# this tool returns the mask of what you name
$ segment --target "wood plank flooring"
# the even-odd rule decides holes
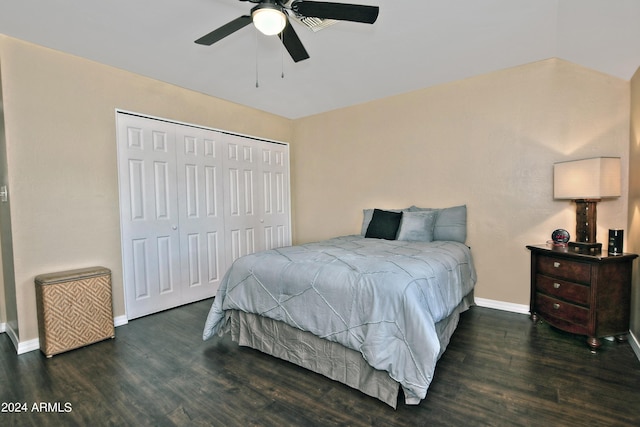
[[[0,426],[68,426],[423,426],[640,426],[640,364],[629,344],[605,341],[599,353],[591,355],[582,338],[561,332],[543,324],[533,325],[527,316],[484,308],[474,307],[464,314],[447,350],[439,362],[426,399],[419,406],[407,406],[400,402],[397,410],[345,386],[281,360],[236,345],[227,337],[202,342],[201,332],[211,299],[136,320],[116,329],[116,338],[46,359],[39,351],[17,356],[7,334],[0,334],[0,403],[3,410],[15,410],[15,403],[26,404],[26,412],[14,413],[0,412]]]

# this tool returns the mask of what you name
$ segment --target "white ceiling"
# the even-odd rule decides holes
[[[232,0],[1,0],[0,5],[0,33],[89,59],[200,92],[290,118],[297,118],[552,57],[558,57],[626,80],[630,79],[640,64],[640,0],[349,0],[345,2],[380,6],[379,19],[374,25],[342,22],[316,33],[297,23],[292,24],[312,58],[295,64],[277,38],[257,35],[253,26],[248,26],[209,47],[195,44],[194,40],[250,10],[254,4]],[[256,89],[256,73],[260,84]]]

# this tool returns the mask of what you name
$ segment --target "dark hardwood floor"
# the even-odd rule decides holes
[[[598,354],[591,354],[582,338],[561,332],[543,324],[533,325],[527,316],[476,307],[463,314],[448,349],[439,362],[426,399],[419,406],[407,406],[400,402],[397,410],[347,387],[283,361],[237,345],[227,337],[202,342],[202,327],[210,304],[208,300],[132,321],[116,329],[116,338],[46,359],[39,351],[17,356],[7,334],[0,334],[0,401],[3,411],[15,410],[18,403],[26,412],[16,413],[0,412],[0,425],[159,426],[336,426],[340,425],[413,426],[640,426],[640,363],[628,343],[605,342]]]

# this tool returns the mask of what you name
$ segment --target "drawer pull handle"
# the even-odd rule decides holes
[[[555,268],[559,268],[561,264],[559,263],[561,262],[554,262],[553,265]]]
[[[554,282],[553,285],[554,289],[559,289],[561,285],[559,284],[561,283]]]
[[[556,303],[554,303],[553,306],[554,309],[557,310],[560,308],[560,304]]]

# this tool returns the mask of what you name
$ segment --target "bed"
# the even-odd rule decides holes
[[[226,273],[206,319],[203,340],[229,332],[234,341],[291,362],[357,389],[396,408],[400,388],[404,391],[405,404],[417,404],[425,397],[438,361],[456,328],[460,314],[472,305],[476,274],[470,249],[466,245],[466,205],[442,209],[412,207],[399,210],[365,209],[361,234],[342,236],[318,242],[269,250],[238,258]]]

